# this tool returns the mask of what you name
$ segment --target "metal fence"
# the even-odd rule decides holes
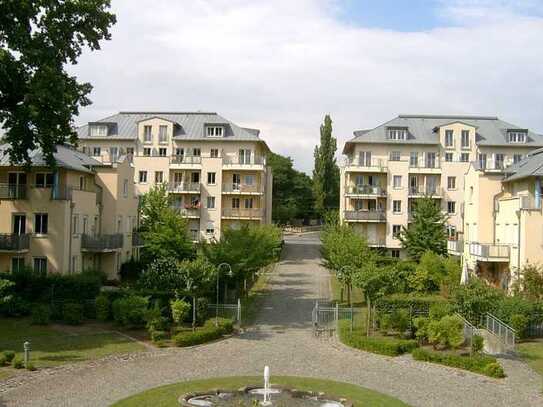
[[[486,313],[482,319],[481,325],[487,330],[491,333],[498,337],[498,338],[505,346],[509,350],[514,351],[515,347],[516,337],[516,331],[508,325],[490,313]]]
[[[543,322],[533,322],[529,324],[527,329],[526,330],[526,336],[530,338],[539,338],[543,337]]]
[[[328,302],[321,302],[317,301],[312,312],[312,320],[313,332],[315,336],[319,336],[323,334],[331,336],[338,332],[340,321],[349,321],[350,332],[354,329],[362,326],[363,308],[345,307],[341,307],[336,303],[335,305]]]
[[[242,311],[241,302],[238,298],[237,304],[209,304],[208,307],[209,315],[207,316],[211,319],[215,317],[230,319],[236,324],[241,325]]]

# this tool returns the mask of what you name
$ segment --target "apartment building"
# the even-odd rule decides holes
[[[180,210],[189,220],[190,233],[195,241],[202,239],[220,239],[221,231],[229,227],[238,227],[244,223],[258,224],[271,223],[272,173],[265,160],[269,149],[265,142],[259,138],[259,130],[240,127],[215,113],[193,112],[121,112],[114,115],[80,127],[78,131],[81,149],[102,162],[115,162],[120,155],[128,155],[136,168],[134,180],[138,194],[143,194],[156,184],[166,184],[174,207]]]
[[[543,148],[528,153],[525,159],[505,169],[502,174],[491,174],[474,165],[470,166],[465,180],[465,194],[464,241],[462,245],[463,261],[468,273],[478,276],[494,286],[506,289],[520,276],[520,272],[526,264],[541,264],[543,260],[543,223],[542,202]]]
[[[424,196],[434,198],[448,218],[448,232],[451,250],[460,254],[463,249],[458,242],[463,240],[464,178],[472,161],[486,174],[501,174],[508,165],[519,162],[528,152],[543,145],[543,137],[527,129],[503,121],[496,117],[476,116],[401,115],[372,129],[354,131],[354,138],[345,144],[343,153],[348,157],[341,169],[340,219],[350,224],[368,239],[370,246],[384,248],[394,257],[404,257],[397,235],[403,226],[409,226],[410,215],[418,199]]]
[[[76,273],[91,268],[103,271],[112,279],[117,278],[121,264],[137,255],[141,242],[135,230],[138,222],[138,202],[133,185],[134,169],[127,159],[122,158],[113,164],[104,164],[70,147],[58,146],[55,155],[57,167],[54,171],[47,166],[41,150],[30,151],[32,165],[29,170],[20,165],[11,165],[6,145],[2,145],[0,155],[0,270],[7,271],[26,266],[49,273]]]

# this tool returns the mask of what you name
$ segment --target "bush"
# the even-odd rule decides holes
[[[415,360],[431,362],[483,374],[491,377],[500,378],[505,377],[503,370],[494,357],[483,355],[463,356],[442,352],[432,351],[425,349],[419,348],[412,351],[412,355]]]
[[[205,298],[201,297],[203,298],[198,298],[196,302],[196,318],[198,325],[202,325],[208,317],[209,307],[209,301]]]
[[[26,369],[30,371],[34,371],[37,370],[34,364],[30,362],[29,362],[26,367]]]
[[[525,315],[519,314],[515,314],[511,316],[510,322],[511,326],[516,332],[518,338],[521,339],[525,338],[527,333],[527,329],[529,324],[529,319]]]
[[[391,325],[393,329],[401,334],[405,333],[406,330],[409,329],[411,321],[410,318],[410,312],[406,309],[397,309],[392,312],[391,317]]]
[[[187,318],[191,308],[191,305],[187,302],[180,299],[170,300],[170,305],[172,316],[173,321],[178,325],[180,324]]]
[[[143,327],[145,324],[145,317],[149,300],[149,298],[136,295],[130,295],[125,297],[116,299],[112,305],[113,320],[123,326],[134,328]]]
[[[429,312],[429,316],[431,320],[439,320],[446,316],[453,314],[453,309],[450,303],[444,302],[440,303],[435,303],[431,305],[430,304]]]
[[[120,270],[120,277],[123,282],[134,282],[138,280],[142,273],[146,265],[141,261],[131,258],[130,260],[122,264]]]
[[[31,303],[18,295],[15,295],[10,298],[10,300],[0,305],[0,313],[7,316],[15,317],[19,317],[29,315],[31,312]]]
[[[471,345],[471,349],[472,353],[481,353],[484,347],[484,339],[482,336],[478,335],[474,335],[472,336]]]
[[[415,329],[415,336],[419,343],[422,344],[426,343],[428,340],[428,324],[430,323],[430,319],[425,317],[418,317],[413,320],[413,325]]]
[[[96,318],[100,321],[106,321],[110,320],[111,316],[111,304],[110,300],[108,296],[104,294],[101,294],[96,297]]]
[[[51,310],[48,304],[35,304],[31,310],[31,323],[37,325],[45,325],[49,324],[51,316]]]
[[[494,311],[502,301],[505,295],[501,290],[487,286],[486,284],[476,279],[471,279],[468,284],[459,286],[454,292],[453,297],[456,312],[457,312],[473,324],[478,325],[481,316],[488,312],[494,313]],[[503,317],[499,315],[495,315],[499,318]]]
[[[151,333],[157,331],[165,331],[169,329],[170,323],[169,319],[163,316],[160,309],[158,303],[155,303],[155,306],[145,311],[145,315],[146,327],[150,334]]]
[[[215,323],[217,322],[217,328],[222,331],[222,335],[224,335],[229,334],[233,332],[233,322],[231,319],[221,318],[217,318],[216,322],[215,318],[209,318],[204,324],[204,328],[215,328]]]
[[[12,361],[11,363],[12,367],[16,369],[20,369],[24,368],[24,361],[22,357],[20,356],[15,356]]]
[[[0,354],[0,367],[5,366],[7,366],[9,363],[6,359],[4,355]]]
[[[387,334],[388,332],[392,327],[392,321],[391,314],[387,313],[381,313],[378,320],[379,324],[379,328],[380,330],[383,334]]]
[[[192,346],[205,343],[211,341],[218,339],[223,335],[223,329],[219,327],[220,328],[210,327],[206,327],[197,330],[193,332],[191,331],[183,333],[179,333],[172,338],[176,346],[183,347]]]
[[[157,331],[150,331],[150,336],[152,341],[155,342],[159,342],[168,339],[169,334],[165,331],[161,331],[155,330]]]
[[[68,302],[63,305],[62,310],[62,318],[65,323],[72,325],[76,325],[81,324],[83,319],[84,313],[84,308],[82,304]]]
[[[432,295],[424,296],[409,294],[392,294],[392,295],[380,298],[376,302],[376,306],[378,310],[385,309],[395,309],[399,308],[410,309],[413,311],[419,311],[423,312],[428,311],[433,304],[440,303],[445,303],[448,301],[440,295]]]
[[[15,356],[15,351],[11,350],[5,350],[2,352],[2,356],[7,364],[11,363]]]
[[[427,328],[429,342],[436,348],[440,346],[446,349],[449,348],[456,348],[462,345],[464,341],[463,332],[463,322],[458,316],[446,316],[437,321],[430,321]]]

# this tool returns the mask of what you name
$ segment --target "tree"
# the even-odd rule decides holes
[[[326,115],[323,124],[320,128],[320,146],[316,146],[314,152],[313,185],[316,211],[322,216],[326,210],[339,208],[339,187],[340,179],[339,168],[337,165],[335,156],[337,148],[337,141],[332,135],[332,121],[329,115]]]
[[[273,219],[276,223],[281,224],[291,223],[295,219],[306,219],[312,216],[314,211],[313,202],[312,179],[304,173],[298,171],[293,168],[293,162],[291,158],[282,156],[278,154],[270,153],[268,156],[268,161],[273,173],[273,198],[272,202],[273,208],[272,213]]]
[[[425,252],[430,251],[440,255],[447,255],[446,217],[442,213],[439,206],[433,198],[425,197],[417,200],[414,206],[413,217],[413,221],[408,228],[403,227],[399,237],[402,247],[406,249],[408,254],[413,260],[418,261]]]
[[[541,301],[543,298],[543,271],[539,265],[533,264],[526,264],[521,270],[518,277],[513,284],[512,290],[515,295],[520,295],[532,301]]]
[[[56,144],[76,143],[76,134],[73,124],[73,117],[78,115],[80,107],[92,103],[87,97],[93,87],[88,83],[78,83],[76,77],[68,74],[65,68],[68,64],[75,65],[84,47],[93,50],[100,49],[100,40],[110,40],[109,28],[116,22],[116,16],[109,12],[110,0],[61,1],[55,0],[5,0],[0,3],[0,122],[6,131],[5,140],[11,145],[8,149],[11,161],[31,163],[27,152],[40,146],[48,164],[54,168],[55,162],[53,156]]]

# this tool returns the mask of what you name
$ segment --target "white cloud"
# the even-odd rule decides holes
[[[75,71],[82,80],[90,81],[95,87],[91,97],[95,103],[81,113],[82,122],[96,119],[119,110],[213,110],[242,125],[260,126],[263,137],[274,151],[293,156],[298,168],[308,171],[312,168],[313,146],[319,141],[319,125],[325,113],[332,114],[339,150],[355,129],[372,127],[401,113],[447,113],[496,114],[505,119],[543,132],[541,109],[543,98],[543,19],[529,16],[503,4],[493,12],[485,1],[470,2],[456,1],[453,8],[443,6],[443,15],[456,20],[477,6],[486,10],[487,19],[471,19],[465,25],[438,28],[427,32],[405,33],[346,25],[334,18],[341,2],[322,0],[289,0],[143,1],[116,0],[113,5],[118,18],[111,41],[104,43],[101,51],[84,55]],[[508,24],[501,21],[504,10],[508,10]]]

